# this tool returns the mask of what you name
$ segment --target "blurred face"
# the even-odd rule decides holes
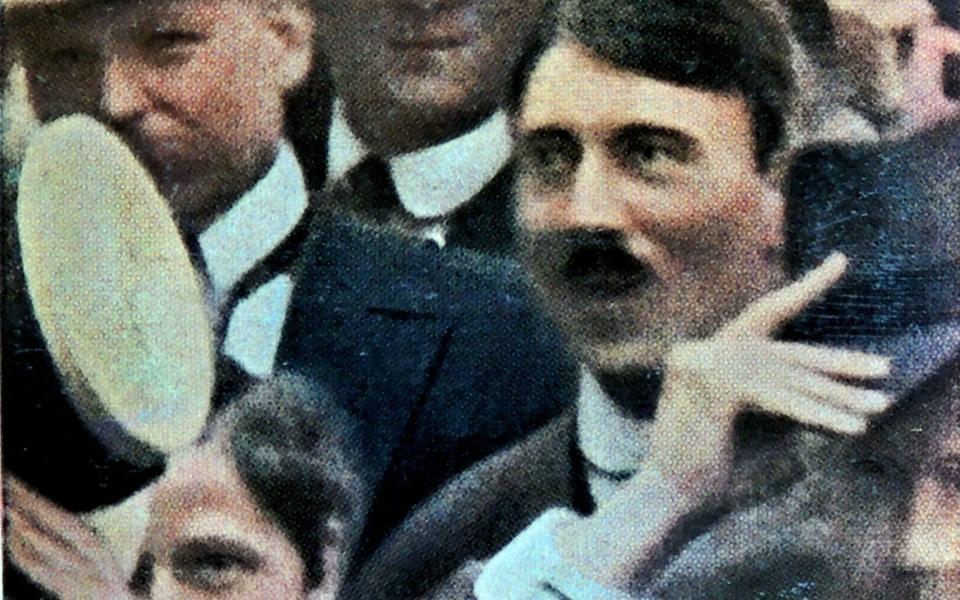
[[[221,443],[211,442],[191,449],[170,461],[167,472],[159,482],[153,496],[149,523],[132,585],[136,596],[153,599],[225,599],[304,598],[304,565],[296,549],[283,533],[259,507],[240,479],[231,459],[223,452]]]
[[[921,598],[925,600],[960,597],[960,410],[956,410],[946,434],[939,442],[928,465],[922,470],[922,474],[915,485],[903,548],[903,563],[906,568],[920,576]]]
[[[185,217],[215,213],[247,188],[271,162],[282,131],[284,92],[301,79],[309,63],[309,16],[291,6],[273,9],[254,0],[171,0],[152,2],[134,0],[126,2],[104,2],[54,15],[44,15],[17,28],[13,34],[27,70],[32,103],[42,122],[71,113],[87,113],[109,124],[126,139],[149,170],[176,213]]]
[[[897,117],[908,93],[903,80],[905,68],[914,50],[918,29],[932,24],[937,17],[935,8],[926,0],[878,0],[871,2],[856,0],[827,0],[841,56],[858,86],[859,100],[865,109],[879,117],[888,119]]]
[[[546,0],[338,0],[323,3],[320,21],[324,54],[332,68],[340,95],[352,94],[356,101],[380,110],[395,103],[424,112],[465,113],[487,109],[499,102],[510,69],[524,42],[534,32]]]
[[[739,97],[683,87],[615,68],[599,60],[575,42],[561,40],[546,52],[533,71],[515,124],[519,161],[519,220],[525,235],[525,259],[549,308],[591,364],[600,371],[655,364],[672,344],[682,339],[707,336],[782,276],[769,251],[780,242],[781,200],[764,183],[755,163],[751,119],[746,103]]]

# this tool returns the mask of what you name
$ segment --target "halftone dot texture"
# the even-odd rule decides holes
[[[74,395],[77,408],[107,445],[125,453],[142,441],[163,452],[190,444],[204,428],[214,377],[212,336],[200,283],[168,208],[146,171],[122,142],[99,123],[85,116],[70,116],[54,122],[38,132],[27,152],[19,189],[17,218],[29,293],[47,342]]]

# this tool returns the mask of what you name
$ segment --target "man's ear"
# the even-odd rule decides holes
[[[281,44],[282,50],[279,60],[277,75],[283,91],[290,91],[304,81],[311,67],[314,53],[314,37],[316,22],[312,12],[301,0],[275,0],[266,18],[269,26]]]

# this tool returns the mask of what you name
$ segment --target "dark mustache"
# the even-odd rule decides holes
[[[624,235],[620,232],[611,230],[575,230],[560,234],[559,239],[554,242],[559,246],[563,259],[561,263],[561,272],[566,279],[576,280],[604,271],[611,274],[636,275],[648,270],[647,265],[627,251]]]
[[[583,290],[608,295],[622,294],[648,282],[654,274],[645,262],[637,258],[628,251],[625,236],[619,231],[607,229],[574,229],[565,231],[547,232],[528,235],[526,249],[529,264],[542,275],[554,280],[560,280]]]

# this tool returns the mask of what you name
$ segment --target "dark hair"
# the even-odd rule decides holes
[[[555,28],[519,62],[511,83],[508,107],[514,113],[520,108],[530,74],[544,51],[558,37],[569,36],[614,66],[680,85],[720,92],[742,94],[750,107],[758,164],[765,170],[784,138],[793,88],[789,42],[785,31],[766,10],[743,0],[574,0],[563,5]]]
[[[298,376],[283,374],[258,384],[230,404],[213,422],[213,432],[226,432],[230,451],[240,477],[259,505],[285,533],[296,548],[304,562],[306,589],[313,589],[324,580],[323,550],[333,544],[338,544],[340,553],[345,554],[363,516],[363,489],[353,462],[353,434],[350,422],[326,391],[311,385]],[[336,518],[344,524],[344,538],[330,528],[330,520]]]

